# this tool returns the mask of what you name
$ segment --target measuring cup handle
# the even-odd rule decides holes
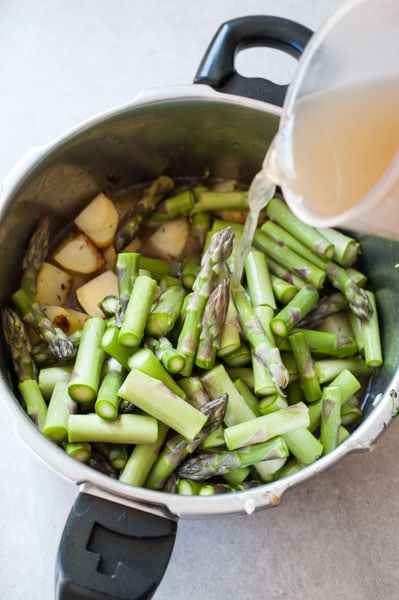
[[[177,522],[152,514],[148,513],[86,493],[80,493],[75,502],[64,529],[58,553],[56,575],[56,600],[82,600],[86,599],[119,600],[149,600],[155,592],[166,570],[174,544],[177,526]]]
[[[269,80],[262,78],[250,78],[242,76],[235,70],[234,63],[237,52],[247,47],[270,47],[286,52],[295,58],[299,58],[313,33],[310,29],[294,21],[280,17],[263,15],[256,15],[236,18],[225,22],[220,26],[203,57],[194,79],[194,83],[208,84],[215,90],[265,101],[282,107],[288,85],[279,85]]]

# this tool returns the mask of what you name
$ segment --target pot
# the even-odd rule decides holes
[[[260,16],[236,19],[223,24],[210,44],[195,78],[195,85],[143,92],[132,102],[90,119],[47,145],[33,150],[18,162],[3,182],[0,207],[0,231],[1,279],[5,282],[0,291],[1,306],[6,305],[21,276],[15,269],[15,257],[20,255],[33,230],[38,213],[49,212],[61,223],[72,218],[83,205],[99,191],[111,192],[153,179],[161,174],[193,176],[202,175],[208,167],[216,177],[233,178],[249,183],[261,165],[267,147],[277,130],[286,88],[262,79],[245,79],[234,71],[234,58],[237,50],[247,46],[265,45],[276,47],[298,58],[311,34],[308,29],[294,22],[272,17]],[[362,234],[363,268],[377,297],[385,365],[373,376],[364,404],[362,422],[345,442],[334,451],[292,476],[246,491],[210,497],[186,497],[125,485],[73,460],[38,431],[22,408],[16,396],[4,346],[0,357],[1,367],[0,393],[14,415],[20,437],[35,454],[58,473],[79,485],[79,492],[65,527],[57,560],[56,597],[61,600],[151,598],[165,571],[173,548],[179,518],[206,517],[253,511],[278,505],[286,490],[304,483],[335,464],[351,452],[370,449],[391,420],[397,408],[399,349],[390,324],[398,319],[399,309],[395,301],[399,290],[399,275],[395,267],[399,250],[398,244]]]

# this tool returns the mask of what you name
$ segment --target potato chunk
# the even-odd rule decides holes
[[[80,273],[87,274],[93,273],[104,266],[105,260],[103,255],[84,233],[80,233],[70,238],[56,250],[53,256],[54,260],[64,268],[73,271]]]
[[[74,221],[76,226],[99,248],[104,248],[112,243],[118,224],[119,218],[118,213],[112,201],[103,193],[99,193],[78,215]]]
[[[105,316],[98,305],[106,296],[113,295],[118,295],[118,286],[117,277],[113,271],[108,270],[92,279],[78,288],[76,291],[76,296],[79,303],[83,310],[90,316]]]
[[[58,306],[44,306],[44,311],[55,327],[61,328],[68,336],[78,330],[82,330],[84,323],[90,316],[78,311],[68,309]]]
[[[182,254],[186,244],[189,232],[189,226],[186,218],[178,218],[164,224],[159,227],[148,239],[147,246],[150,250],[160,256],[167,258],[179,257]]]
[[[52,305],[59,306],[63,305],[70,290],[72,280],[71,275],[52,264],[47,262],[43,262],[37,277],[37,281],[36,298],[39,303],[43,305]]]

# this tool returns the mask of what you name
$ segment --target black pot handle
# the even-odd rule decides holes
[[[234,66],[235,57],[238,51],[250,47],[265,46],[281,50],[298,59],[303,51],[313,32],[305,26],[291,20],[275,16],[256,15],[236,18],[226,22],[220,26],[203,57],[193,82],[207,84],[219,91],[265,101],[282,107],[288,85],[279,85],[263,78],[247,78],[237,73]]]
[[[148,600],[152,597],[166,570],[174,544],[177,526],[176,522],[82,492],[77,497],[65,526],[58,552],[56,579],[56,600]]]

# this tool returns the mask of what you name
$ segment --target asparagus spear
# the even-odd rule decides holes
[[[313,286],[307,285],[298,291],[296,295],[291,299],[289,303],[282,308],[270,321],[270,327],[275,334],[284,337],[286,337],[290,332],[315,305],[319,298],[319,293]]]
[[[340,418],[342,394],[340,386],[329,385],[323,389],[322,402],[322,408],[320,434],[320,441],[324,449],[324,455],[335,449],[338,445],[339,435],[339,429],[341,425],[341,416]]]
[[[102,442],[136,444],[137,443],[153,443],[157,440],[158,426],[156,419],[149,415],[127,414],[121,414],[113,421],[107,421],[98,416],[95,412],[87,414],[70,414],[68,420],[68,442]]]
[[[170,476],[187,456],[193,453],[210,434],[219,428],[222,423],[227,403],[227,393],[203,405],[200,410],[202,414],[206,415],[208,419],[205,425],[195,438],[191,441],[187,440],[180,434],[175,435],[167,441],[160,455],[153,466],[145,483],[145,486],[152,489],[162,489]]]
[[[127,212],[121,220],[118,226],[114,239],[114,247],[118,253],[131,242],[135,236],[145,216],[153,212],[160,201],[174,186],[174,182],[169,177],[161,176],[145,190],[141,198],[134,207],[127,211]]]
[[[160,295],[158,299],[151,308],[146,324],[146,331],[149,335],[157,337],[165,336],[170,333],[178,320],[185,295],[184,289],[180,286],[175,286],[167,287]]]
[[[221,336],[228,308],[230,294],[228,281],[227,277],[220,282],[210,295],[205,307],[201,325],[197,352],[195,362],[198,367],[205,369],[209,369],[214,366],[216,355],[220,345]]]
[[[37,379],[38,376],[36,364],[32,357],[32,347],[23,322],[17,313],[10,308],[5,307],[2,312],[2,328],[11,356],[15,372],[20,382],[30,379]]]
[[[319,399],[321,397],[322,391],[318,380],[314,361],[311,355],[308,343],[303,332],[297,331],[289,336],[289,339],[296,362],[300,382],[304,392],[305,397],[308,402],[312,402]]]
[[[240,467],[246,467],[264,461],[272,460],[280,458],[287,458],[289,453],[286,444],[281,436],[278,436],[273,439],[263,443],[255,444],[234,451],[230,451],[208,454],[200,454],[185,461],[177,470],[178,477],[191,479],[195,481],[203,481],[212,477],[227,473],[232,469]]]
[[[255,313],[242,287],[240,286],[232,291],[234,300],[240,320],[241,325],[246,337],[254,352],[254,358],[267,368],[275,385],[278,390],[285,388],[288,383],[288,373],[281,359],[279,350],[265,333],[258,318]]]
[[[198,194],[198,199],[192,210],[192,214],[228,208],[241,209],[248,209],[248,192],[239,190],[233,191],[212,191],[204,190]]]
[[[193,367],[198,346],[202,319],[208,299],[211,294],[214,287],[215,280],[217,281],[225,266],[225,262],[230,255],[234,238],[231,228],[228,227],[217,232],[212,237],[211,242],[207,250],[202,257],[200,270],[194,283],[192,295],[187,303],[184,322],[179,335],[177,343],[177,350],[185,356],[186,360],[186,364],[183,373],[186,377],[190,375]]]
[[[269,218],[285,229],[315,253],[328,259],[333,258],[334,248],[333,244],[324,237],[314,228],[300,221],[292,212],[282,199],[277,198],[273,198],[266,207],[266,212]]]
[[[50,398],[56,383],[60,381],[69,382],[72,371],[73,365],[68,365],[60,364],[55,366],[44,367],[39,370],[38,377],[38,381],[40,389],[46,401],[48,401]]]
[[[95,403],[95,411],[97,415],[106,420],[113,420],[117,419],[120,400],[118,393],[119,387],[122,385],[124,377],[122,370],[120,369],[111,368],[104,376],[99,387]]]
[[[118,339],[119,343],[130,348],[138,346],[141,342],[143,337],[146,324],[157,289],[157,285],[155,280],[145,275],[139,275],[135,281],[124,316],[120,329]]]
[[[271,413],[228,427],[224,430],[224,434],[226,445],[229,450],[234,450],[241,447],[253,444],[267,441],[270,439],[300,427],[308,427],[309,423],[308,407],[303,403],[299,403]]]
[[[357,285],[344,268],[333,262],[327,264],[327,275],[333,286],[340,290],[344,294],[348,301],[351,310],[362,320],[368,320],[372,317],[373,309],[368,297],[364,290]]]
[[[154,443],[140,444],[135,445],[119,477],[120,481],[129,485],[144,486],[145,481],[163,446],[168,431],[168,427],[159,421],[157,438]]]
[[[77,409],[77,405],[68,394],[68,382],[60,380],[55,386],[50,399],[44,425],[42,430],[44,435],[56,442],[60,442],[67,441],[68,437],[68,421],[69,415],[75,413]]]
[[[48,345],[55,357],[60,360],[66,360],[72,358],[75,354],[75,349],[73,343],[61,329],[55,327],[45,314],[40,304],[29,295],[24,289],[20,288],[12,297],[13,302],[20,312],[24,321],[33,327],[39,335]]]
[[[277,245],[273,239],[263,231],[258,229],[254,234],[253,243],[255,247],[265,253],[267,257],[279,263],[309,284],[312,285],[318,289],[321,288],[325,280],[326,275],[324,270],[318,267],[292,250],[291,248],[284,243]]]
[[[195,376],[190,377],[186,377],[179,380],[178,383],[179,387],[185,392],[187,401],[196,408],[200,408],[207,403],[210,399],[199,377]]]
[[[298,324],[299,327],[303,328],[314,329],[320,325],[324,321],[326,317],[341,311],[347,307],[348,303],[345,296],[340,292],[334,292],[334,293],[321,297],[313,309],[308,314],[304,316]]]
[[[91,457],[92,449],[91,444],[84,442],[79,442],[71,443],[67,442],[63,444],[63,446],[65,451],[67,455],[76,460],[83,463],[87,463]]]
[[[49,243],[50,225],[49,219],[45,216],[39,223],[29,242],[27,250],[24,255],[22,265],[21,287],[33,298],[36,292],[37,278],[41,266],[47,255]]]
[[[174,348],[170,341],[165,337],[163,336],[158,339],[154,338],[147,338],[145,344],[153,351],[155,355],[161,362],[165,368],[169,373],[176,374],[180,373],[183,371],[185,364],[185,357]]]
[[[47,414],[47,406],[43,397],[36,379],[26,379],[20,382],[18,386],[24,401],[27,413],[42,432]]]
[[[366,365],[374,368],[382,365],[383,361],[380,332],[379,331],[379,326],[376,302],[374,293],[367,290],[365,292],[368,298],[372,311],[370,319],[367,321],[362,321],[362,336],[364,347],[363,349]]]
[[[106,325],[104,320],[100,317],[92,317],[85,322],[82,338],[79,346],[68,388],[69,393],[75,401],[84,403],[93,401],[97,395],[105,354],[101,346],[101,341]]]
[[[190,440],[194,439],[207,421],[207,417],[171,391],[168,387],[159,380],[152,377],[136,369],[132,369],[125,379],[119,391],[119,395],[150,415],[161,421],[185,437]]]
[[[140,254],[132,252],[121,252],[117,254],[115,262],[115,270],[117,275],[118,287],[118,297],[119,303],[117,316],[119,325],[122,322],[124,314],[126,310],[135,280],[138,276],[139,268]]]
[[[254,307],[261,305],[267,305],[276,310],[276,302],[274,296],[270,274],[265,255],[262,251],[250,250],[245,260],[245,272],[249,295]]]

